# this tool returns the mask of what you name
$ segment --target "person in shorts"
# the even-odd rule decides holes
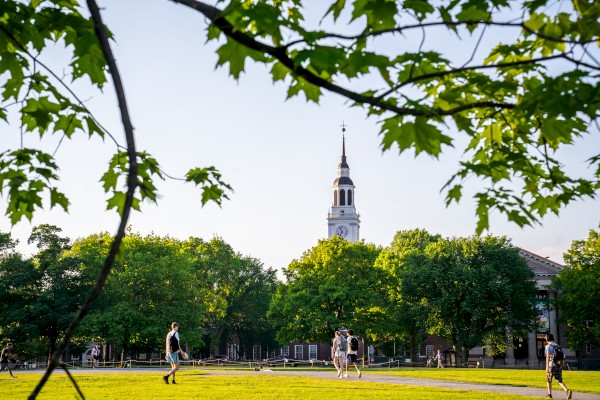
[[[163,379],[166,384],[169,384],[169,376],[172,376],[172,384],[176,384],[175,378],[175,374],[179,367],[179,355],[182,354],[182,350],[180,346],[178,329],[178,325],[175,321],[171,324],[172,330],[167,334],[166,339],[166,359],[171,365],[171,371],[167,375],[163,376]]]
[[[335,367],[337,371],[337,377],[340,378],[342,377],[343,369],[344,362],[346,362],[346,356],[347,344],[344,337],[342,337],[340,331],[335,331],[335,336],[333,342],[333,362]]]
[[[554,350],[557,345],[554,340],[553,334],[548,334],[546,338],[547,345],[545,346],[546,366],[546,373],[547,387],[548,393],[546,398],[552,398],[552,378],[554,378],[558,384],[566,393],[566,399],[571,400],[572,396],[572,391],[567,388],[563,381],[562,376],[562,365],[557,365],[553,362]]]
[[[443,364],[443,360],[444,358],[442,352],[441,354],[441,350],[438,349],[435,358],[437,361],[437,368],[444,368]]]
[[[352,343],[353,339],[358,340],[354,335],[354,330],[349,329],[346,333],[348,345],[346,365],[346,370],[345,377],[349,377],[348,372],[348,365],[350,361],[354,366],[357,371],[358,378],[361,378],[362,374],[358,366],[357,353],[358,355],[358,348],[352,350]]]
[[[12,343],[8,343],[7,345],[2,351],[0,359],[0,372],[4,370],[8,370],[10,375],[13,379],[17,377],[12,373],[12,370],[10,366],[10,365],[12,357],[12,353],[13,345]]]
[[[99,355],[100,353],[97,342],[96,344],[95,342],[94,345],[90,353],[92,357],[93,361],[93,369],[97,368],[98,367]]]

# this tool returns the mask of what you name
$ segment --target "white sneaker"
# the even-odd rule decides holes
[[[342,370],[338,370],[337,377],[340,378],[341,378],[342,372]]]
[[[344,376],[345,378],[349,378],[349,374],[348,376],[347,372]]]
[[[361,378],[362,374],[360,370],[358,373],[358,378]]]

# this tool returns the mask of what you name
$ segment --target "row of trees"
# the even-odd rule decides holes
[[[573,241],[570,249],[564,255],[564,260],[570,267],[563,270],[553,281],[552,286],[559,294],[555,300],[554,305],[561,310],[561,319],[570,329],[568,335],[569,345],[573,348],[580,348],[587,343],[600,348],[600,305],[600,231],[590,230],[587,240],[577,240]]]
[[[125,238],[121,252],[104,291],[72,342],[75,346],[95,338],[117,344],[123,354],[160,348],[169,322],[176,320],[183,326],[184,342],[192,349],[206,355],[233,341],[238,343],[241,358],[249,357],[245,350],[256,344],[270,347],[295,341],[329,341],[336,329],[351,326],[370,342],[384,348],[392,342],[408,348],[412,357],[416,357],[419,343],[429,334],[435,334],[454,344],[466,361],[470,349],[484,343],[489,354],[504,352],[508,336],[522,337],[532,330],[536,314],[533,305],[537,290],[532,271],[507,238],[496,237],[444,238],[423,230],[399,231],[390,245],[384,248],[362,242],[352,243],[338,237],[321,241],[284,269],[285,282],[278,282],[275,271],[264,267],[259,260],[238,254],[218,237],[207,242],[196,237],[183,241],[167,237],[143,236],[130,232]],[[111,240],[107,233],[92,235],[70,244],[56,226],[42,225],[34,229],[28,242],[37,244],[38,252],[28,259],[14,251],[15,243],[8,234],[0,234],[0,334],[24,342],[19,351],[25,357],[36,357],[54,348],[97,276]],[[573,349],[585,343],[598,343],[598,312],[594,305],[600,301],[598,282],[600,270],[600,235],[592,230],[587,241],[575,241],[565,258],[573,267],[564,269],[553,282],[553,288],[563,294],[555,300],[565,321],[571,329],[568,338]]]
[[[98,339],[117,344],[124,355],[129,352],[163,348],[163,340],[170,323],[176,319],[184,329],[184,340],[190,348],[207,356],[233,337],[240,341],[242,356],[246,344],[260,343],[271,346],[274,335],[265,317],[271,295],[275,291],[277,282],[275,270],[264,267],[259,260],[238,254],[226,243],[217,237],[207,242],[194,237],[185,241],[152,235],[144,237],[130,232],[125,239],[118,259],[102,294],[72,342],[76,345]],[[37,244],[39,251],[28,259],[13,251],[15,243],[7,233],[1,235],[0,276],[0,332],[2,336],[23,342],[18,351],[24,358],[40,356],[48,351],[52,352],[97,276],[112,239],[107,233],[97,234],[78,240],[70,247],[68,239],[60,236],[60,229],[54,226],[42,225],[35,228],[29,242]]]
[[[420,230],[398,232],[389,247],[382,249],[365,243],[350,243],[337,237],[322,241],[285,270],[287,283],[280,286],[271,304],[269,317],[277,329],[277,339],[281,342],[296,340],[327,341],[338,327],[351,327],[360,332],[372,343],[382,345],[395,340],[405,344],[414,358],[417,354],[417,345],[429,334],[436,334],[454,344],[467,360],[469,350],[485,342],[491,352],[506,348],[506,332],[516,337],[523,336],[531,330],[535,315],[533,304],[537,291],[533,273],[524,260],[506,238],[489,237],[455,238],[448,239]]]

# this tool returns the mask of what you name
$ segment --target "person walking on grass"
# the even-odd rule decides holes
[[[355,335],[353,330],[349,329],[346,333],[347,337],[348,349],[348,353],[346,363],[346,370],[345,377],[349,377],[348,372],[348,365],[351,361],[357,371],[358,378],[361,378],[362,374],[358,366],[357,357],[359,345],[359,342]]]
[[[98,366],[99,354],[100,354],[99,350],[98,345],[95,341],[90,353],[92,357],[93,365],[93,369],[96,369]]]
[[[4,370],[4,369],[8,370],[9,374],[10,374],[11,378],[15,379],[16,377],[13,373],[11,368],[10,366],[11,360],[13,357],[12,353],[13,345],[12,343],[8,343],[6,347],[2,351],[0,359],[0,372]]]
[[[443,363],[443,354],[440,352],[442,351],[438,349],[435,358],[437,361],[437,368],[444,368]]]
[[[554,360],[556,348],[560,346],[554,342],[553,334],[548,334],[546,338],[547,345],[545,346],[546,366],[545,370],[546,370],[547,387],[548,393],[546,397],[552,399],[552,378],[554,378],[558,384],[566,393],[566,399],[571,400],[572,396],[572,390],[569,390],[562,380],[562,363]]]
[[[345,338],[340,333],[337,329],[333,340],[333,362],[336,369],[338,378],[342,378],[343,368],[343,364],[346,360],[347,343]]]
[[[166,335],[166,359],[171,365],[171,371],[166,375],[162,377],[165,383],[169,385],[169,376],[172,376],[172,384],[176,384],[175,378],[175,374],[179,367],[179,356],[181,353],[183,357],[183,351],[181,350],[178,329],[178,325],[176,321],[171,324],[172,330]]]

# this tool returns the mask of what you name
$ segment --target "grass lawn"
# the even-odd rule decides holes
[[[355,380],[350,381],[346,380],[342,381],[303,377],[272,376],[262,372],[252,375],[230,376],[211,376],[201,370],[193,370],[177,373],[178,385],[165,385],[160,378],[162,371],[157,369],[156,373],[106,373],[99,371],[74,375],[77,381],[87,399],[217,399],[256,400],[271,399],[276,400],[297,399],[308,400],[337,399],[368,400],[408,398],[428,400],[453,399],[475,399],[524,400],[521,396],[506,395],[460,390],[451,390],[432,387],[421,387],[375,383]],[[20,374],[17,379],[9,379],[7,374],[0,374],[0,387],[4,395],[13,399],[25,399],[42,376],[38,374]],[[49,380],[38,399],[57,400],[78,398],[75,389],[64,374],[55,374]]]
[[[418,368],[414,369],[404,368],[399,369],[379,369],[365,370],[369,373],[386,373],[398,376],[416,378],[423,378],[441,380],[488,384],[507,385],[529,387],[546,388],[545,371],[541,370],[488,369],[464,369],[446,368],[442,369],[430,368]],[[600,394],[600,371],[569,371],[563,371],[563,380],[568,388],[576,392],[582,392]],[[557,384],[553,383],[555,389],[559,388]]]

